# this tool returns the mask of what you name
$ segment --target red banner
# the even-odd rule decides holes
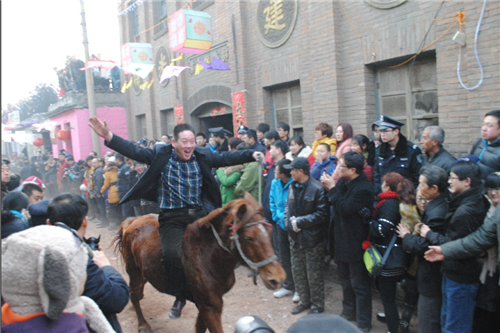
[[[182,124],[184,123],[183,106],[181,105],[177,106],[175,106],[175,114],[176,124]]]
[[[233,115],[233,123],[234,133],[237,133],[238,128],[243,125],[246,125],[246,116],[245,99],[244,92],[236,92],[232,93]]]
[[[225,114],[226,108],[224,107],[220,107],[222,108],[215,108],[211,110],[210,114],[212,118],[216,116],[222,115]]]

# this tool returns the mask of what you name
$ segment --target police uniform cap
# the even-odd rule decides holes
[[[389,128],[396,129],[400,129],[401,127],[405,125],[405,124],[399,121],[387,116],[381,115],[379,120],[373,124],[379,126],[379,130],[384,130]]]
[[[224,137],[224,128],[222,127],[216,127],[214,128],[209,128],[208,130],[211,134],[212,132],[212,136]]]
[[[240,134],[244,134],[250,129],[247,126],[243,125],[241,125],[238,129],[237,133]]]

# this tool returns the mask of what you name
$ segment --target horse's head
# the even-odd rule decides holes
[[[98,238],[93,237],[85,238],[84,236],[84,240],[89,246],[93,251],[98,251],[99,249],[99,248],[100,234]]]
[[[244,263],[252,269],[260,274],[265,286],[269,289],[276,289],[280,287],[282,282],[287,275],[278,261],[271,243],[271,234],[272,226],[264,220],[261,207],[254,200],[249,202],[245,199],[238,200],[234,200],[229,204],[231,209],[227,217],[231,219],[233,224],[232,229],[233,234],[232,238]]]

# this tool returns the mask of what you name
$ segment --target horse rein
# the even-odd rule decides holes
[[[253,262],[246,257],[242,249],[237,232],[236,227],[234,227],[233,233],[230,238],[231,242],[231,247],[233,250],[235,245],[241,257],[253,272],[254,278],[254,283],[256,283],[255,278],[258,274],[258,269],[278,259],[276,255],[275,255],[256,263]],[[233,256],[233,252],[223,244],[221,239],[214,226],[210,223],[211,228],[216,239],[219,245],[227,252]],[[256,225],[264,225],[266,226],[270,224],[264,220],[250,223],[242,226],[245,228]],[[236,226],[236,215],[233,224]]]

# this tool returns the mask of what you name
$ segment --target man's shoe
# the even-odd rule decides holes
[[[351,316],[343,314],[341,314],[341,318],[342,317],[349,321],[356,321],[356,320],[355,316]]]
[[[380,322],[385,323],[386,321],[386,319],[385,312],[378,312],[377,315],[377,320]]]
[[[176,299],[169,313],[168,317],[171,319],[175,319],[180,318],[181,314],[181,312],[186,303],[186,301],[181,301],[177,299]]]
[[[309,310],[308,314],[319,314],[324,312],[324,308],[322,307],[315,307],[317,308],[313,308]]]
[[[281,288],[281,289],[273,293],[274,297],[277,298],[281,298],[288,295],[293,294],[293,292],[294,291],[283,288]]]
[[[298,292],[295,292],[293,296],[292,300],[294,303],[298,303],[300,300],[300,296],[299,298]]]
[[[310,304],[306,305],[305,304],[301,304],[299,303],[296,307],[291,310],[291,314],[294,315],[296,315],[306,310],[310,309]]]

